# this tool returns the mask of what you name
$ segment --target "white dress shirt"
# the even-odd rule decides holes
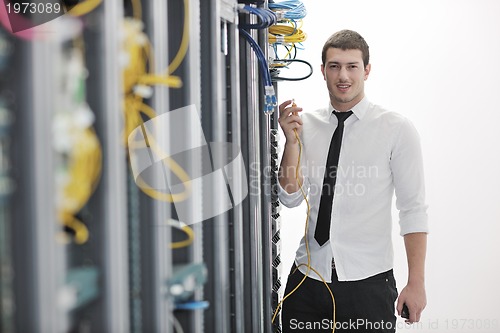
[[[302,159],[303,189],[307,194],[311,209],[309,218],[308,237],[311,260],[311,267],[318,271],[327,282],[331,282],[331,262],[334,257],[338,277],[340,281],[352,281],[364,279],[393,268],[392,222],[391,210],[394,190],[396,195],[396,206],[399,211],[400,235],[418,232],[428,232],[422,156],[418,133],[410,121],[398,113],[388,111],[379,106],[371,104],[366,97],[352,108],[353,114],[345,122],[342,144],[337,172],[332,212],[329,240],[321,248],[314,238],[314,234],[321,195],[326,161],[332,136],[337,126],[337,119],[332,113],[333,107],[302,113],[303,127],[301,138],[303,144]],[[279,197],[282,204],[288,207],[296,207],[304,200],[300,190],[289,194],[278,184]],[[303,236],[296,254],[295,264],[307,264],[306,244]],[[321,279],[311,270],[309,276],[316,279]],[[307,268],[303,265],[300,269],[305,275]]]

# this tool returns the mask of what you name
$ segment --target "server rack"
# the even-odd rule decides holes
[[[14,148],[18,153],[14,158],[13,162],[19,172],[16,176],[17,189],[14,195],[13,219],[19,222],[13,225],[13,257],[14,261],[15,322],[16,330],[36,332],[44,331],[61,332],[67,328],[67,315],[61,311],[56,296],[64,282],[65,265],[63,256],[64,248],[53,240],[58,231],[55,217],[53,196],[44,195],[47,193],[54,193],[54,153],[52,148],[51,123],[54,107],[54,92],[46,82],[55,82],[54,69],[60,54],[57,45],[39,42],[27,43],[19,42],[20,61],[16,65],[17,72],[22,78],[14,87],[17,103],[15,129],[17,135],[14,142]],[[23,93],[33,98],[22,98]],[[25,209],[25,205],[31,209]]]
[[[122,192],[125,161],[120,155],[118,131],[120,111],[117,65],[111,60],[117,49],[116,26],[121,5],[118,1],[109,1],[85,19],[92,28],[86,31],[95,44],[88,43],[88,50],[93,48],[104,50],[103,63],[88,57],[86,63],[91,74],[86,81],[88,102],[95,114],[98,134],[103,147],[105,162],[100,183],[92,199],[79,214],[91,234],[86,245],[63,244],[58,237],[62,230],[56,218],[56,179],[64,157],[54,149],[54,121],[56,112],[61,112],[60,101],[66,97],[60,88],[64,85],[65,74],[63,70],[68,61],[68,56],[75,48],[71,39],[84,38],[79,32],[69,40],[59,39],[60,32],[78,26],[78,22],[71,18],[56,20],[50,23],[48,34],[50,39],[24,41],[19,39],[15,41],[16,58],[13,67],[14,75],[10,85],[15,97],[15,108],[16,114],[12,142],[16,153],[12,161],[16,171],[16,187],[12,207],[12,247],[14,278],[14,322],[12,331],[47,332],[67,332],[85,329],[92,331],[127,331],[128,307],[122,305],[127,298],[125,243],[126,236],[124,232],[126,202]]]
[[[56,217],[56,178],[61,158],[52,146],[54,119],[60,97],[61,76],[68,51],[75,47],[74,41],[14,40],[13,68],[16,74],[9,86],[16,98],[11,108],[16,117],[9,135],[11,146],[9,154],[15,169],[10,172],[16,186],[8,206],[11,217],[1,221],[10,243],[3,243],[14,274],[12,280],[13,292],[10,297],[2,291],[2,299],[14,302],[10,332],[174,332],[179,324],[188,332],[270,332],[279,330],[279,324],[272,327],[271,318],[277,302],[276,292],[279,288],[279,235],[276,221],[277,207],[271,188],[275,179],[270,171],[276,151],[273,142],[275,119],[263,113],[264,101],[255,54],[239,35],[238,24],[239,20],[255,20],[238,12],[237,0],[188,0],[189,47],[185,58],[174,74],[184,83],[180,90],[155,84],[152,97],[145,101],[159,115],[193,104],[198,112],[201,124],[206,141],[221,149],[212,151],[212,168],[229,163],[238,154],[242,154],[246,173],[230,174],[231,186],[222,189],[236,193],[248,191],[246,198],[221,214],[191,225],[195,237],[189,247],[172,250],[169,245],[185,237],[165,222],[182,218],[176,204],[150,198],[136,184],[123,138],[123,93],[122,22],[131,7],[132,1],[106,0],[89,14],[77,20],[82,23],[82,31],[76,36],[83,44],[82,50],[87,71],[85,99],[95,115],[94,127],[102,147],[102,174],[96,190],[79,215],[89,229],[90,237],[86,245],[60,244],[55,237],[61,230]],[[167,68],[181,41],[186,9],[185,1],[142,1],[144,29],[154,49],[154,67],[158,70]],[[176,272],[183,267],[206,268],[206,283],[198,282],[187,299],[181,300],[172,293],[171,284],[179,277]],[[199,221],[208,208],[217,207],[223,212],[221,188],[204,187],[200,192],[192,193],[191,218]],[[194,142],[200,138],[189,134],[190,126],[185,123],[183,137],[171,137],[179,129],[168,128],[156,138],[161,141],[172,142],[180,139]],[[205,161],[203,155],[192,153],[184,161],[188,174],[199,174]],[[267,32],[252,33],[263,49],[267,49]],[[2,307],[2,329],[8,326],[8,308]],[[165,175],[157,174],[157,182],[161,183]],[[180,305],[197,305],[188,310]]]
[[[12,96],[12,92],[7,86],[8,82],[12,79],[12,72],[8,70],[12,63],[13,41],[9,39],[7,35],[0,31],[0,142],[0,273],[0,331],[5,332],[13,332],[13,302],[12,281],[13,277],[12,260],[11,239],[12,235],[11,230],[11,225],[12,219],[10,206],[12,198],[11,197],[15,184],[12,178],[12,168],[11,141],[13,117],[12,109],[13,105],[13,101],[8,98]]]
[[[221,27],[224,23],[221,15],[226,4],[220,0],[200,1],[201,31],[201,49],[205,51],[201,61],[201,108],[202,126],[208,142],[222,142],[226,141],[227,125],[227,106],[223,101],[223,95],[225,91],[225,59],[223,55],[223,39]],[[229,283],[229,256],[228,213],[217,216],[203,222],[203,254],[209,273],[204,294],[210,305],[205,314],[204,329],[208,331],[221,332],[230,332]],[[215,197],[214,204],[220,202],[221,193],[210,193],[211,189],[207,189],[206,194]],[[222,155],[216,163],[224,165],[226,156]],[[204,205],[201,209],[208,209]],[[203,204],[210,205],[209,201]]]
[[[83,32],[86,64],[88,69],[87,88],[87,101],[96,116],[95,126],[102,145],[103,153],[102,174],[99,186],[88,204],[98,217],[95,219],[97,224],[92,237],[99,238],[97,248],[93,249],[95,258],[99,258],[102,269],[102,302],[92,306],[89,319],[94,325],[91,331],[105,330],[109,332],[129,332],[128,282],[127,239],[127,193],[126,189],[127,171],[125,149],[122,140],[122,128],[124,122],[121,109],[123,96],[122,88],[121,67],[115,59],[121,48],[119,34],[123,17],[123,6],[120,1],[114,0],[105,2],[86,18],[86,28]],[[101,57],[94,56],[101,53]]]
[[[253,185],[254,192],[250,191],[248,201],[244,207],[246,219],[244,235],[246,276],[250,277],[245,283],[246,296],[245,308],[252,310],[246,316],[246,327],[252,327],[253,331],[266,332],[276,331],[280,328],[271,328],[271,318],[278,299],[277,294],[273,295],[272,287],[276,283],[272,280],[278,278],[276,271],[272,271],[271,262],[279,255],[272,241],[276,225],[272,225],[271,212],[272,203],[271,194],[271,188],[273,177],[271,171],[271,118],[263,112],[264,108],[264,94],[257,66],[257,60],[251,48],[242,40],[240,53],[245,56],[240,56],[241,78],[242,113],[247,114],[246,122],[242,128],[242,133],[245,141],[244,146],[249,147],[245,152],[248,158],[249,178]],[[257,40],[262,50],[267,54],[268,43],[266,30],[257,32],[251,31],[252,37]],[[255,18],[239,17],[250,23],[255,23]],[[267,1],[260,6],[267,7]]]
[[[177,131],[169,138],[173,142],[179,140],[185,141],[189,147],[195,147],[201,144],[202,138],[193,133],[193,129],[201,125],[201,73],[200,0],[177,0],[168,2],[169,20],[169,46],[169,59],[174,59],[179,56],[185,38],[188,38],[189,45],[183,60],[174,73],[182,79],[183,88],[169,89],[170,99],[169,110],[174,111],[188,107],[195,111],[190,116],[185,118],[186,122],[182,124],[185,128],[182,134]],[[204,239],[202,223],[194,223],[189,225],[194,235],[192,243],[188,246],[172,250],[172,268],[175,273],[172,279],[178,280],[185,271],[202,280],[205,270],[203,255],[203,245]],[[205,304],[203,288],[197,284],[189,291],[190,295],[185,295],[181,298],[171,295],[173,303],[173,315],[186,332],[204,332]],[[172,217],[185,223],[200,220],[203,213],[201,209],[204,199],[204,188],[199,191],[190,191],[190,210],[178,214],[175,203],[172,207]],[[176,160],[183,163],[187,172],[191,175],[198,175],[202,173],[203,158],[198,150],[194,149],[184,153],[183,157],[178,156]],[[172,242],[181,242],[186,236],[172,228]],[[188,303],[194,309],[184,309]],[[181,220],[186,217],[186,221]]]

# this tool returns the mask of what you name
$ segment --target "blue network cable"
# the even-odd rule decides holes
[[[273,114],[274,110],[277,105],[277,100],[274,89],[266,58],[262,50],[258,44],[251,36],[247,31],[240,29],[240,33],[247,41],[250,45],[254,51],[257,57],[259,65],[259,68],[263,77],[265,94],[265,108],[264,112],[267,114]]]
[[[209,306],[209,302],[205,301],[190,301],[192,302],[176,303],[174,306],[175,310],[192,310],[207,309]]]
[[[298,20],[303,19],[307,15],[307,11],[304,5],[301,1],[297,0],[284,0],[286,1],[274,2],[267,4],[271,10],[278,11],[284,11],[283,17],[287,19]]]
[[[258,17],[260,22],[252,24],[248,23],[243,23],[239,24],[239,27],[245,29],[265,29],[277,23],[277,17],[276,13],[269,9],[265,8],[258,8],[247,5],[239,5],[239,11],[242,12],[252,14]]]

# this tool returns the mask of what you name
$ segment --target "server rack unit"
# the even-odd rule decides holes
[[[200,0],[177,0],[168,2],[169,19],[168,24],[168,37],[169,59],[179,59],[182,54],[183,42],[189,45],[183,60],[174,73],[182,79],[182,88],[173,88],[169,90],[169,110],[176,112],[180,110],[196,110],[189,116],[183,117],[185,122],[174,126],[183,126],[182,131],[174,130],[170,138],[171,142],[184,141],[188,147],[196,147],[201,144],[204,138],[197,135],[195,128],[201,127],[201,70],[200,5]],[[193,241],[188,247],[172,249],[172,281],[191,279],[196,283],[181,297],[171,294],[173,305],[173,315],[186,332],[203,332],[206,306],[202,284],[206,277],[206,267],[204,262],[203,249],[204,237],[202,223],[189,223],[200,220],[203,213],[202,208],[204,204],[205,188],[200,191],[194,190],[190,191],[190,209],[181,213],[177,211],[175,203],[172,207],[172,217],[181,221],[190,224],[193,234]],[[176,158],[176,161],[183,164],[189,175],[199,175],[203,173],[204,158],[197,149],[193,149]],[[181,242],[186,236],[172,228],[172,242]],[[187,221],[181,220],[186,215]]]
[[[278,300],[277,293],[273,291],[273,287],[278,283],[278,271],[272,268],[272,262],[279,258],[279,253],[272,239],[276,232],[272,217],[272,183],[275,179],[275,175],[271,172],[271,139],[272,117],[264,113],[264,94],[257,64],[257,59],[253,51],[244,39],[240,39],[241,97],[241,106],[242,114],[246,114],[242,128],[243,146],[248,147],[245,152],[247,158],[248,176],[251,185],[248,200],[243,207],[246,220],[244,221],[245,274],[248,278],[245,282],[245,309],[248,309],[245,315],[245,327],[252,327],[253,331],[268,332],[280,330],[279,321],[272,327],[271,319]],[[257,40],[262,50],[267,56],[268,41],[267,30],[251,31],[252,37]],[[250,23],[256,22],[254,17],[240,15],[240,19]],[[267,1],[265,1],[260,7],[267,7]]]
[[[233,110],[225,103],[226,87],[226,67],[225,46],[227,42],[227,34],[222,35],[227,29],[228,25],[234,24],[235,14],[234,1],[227,2],[218,0],[200,1],[201,31],[201,49],[203,53],[201,61],[201,112],[202,126],[208,142],[226,142],[228,138],[228,116]],[[218,332],[230,332],[231,320],[230,293],[230,284],[229,239],[228,222],[231,214],[227,212],[203,222],[203,255],[209,272],[204,294],[210,305],[205,314],[204,330]],[[207,189],[206,195],[214,197],[214,206],[222,202],[221,193],[208,193],[212,189]],[[226,165],[227,152],[218,157],[219,161],[214,161],[214,164]],[[212,204],[206,200],[205,205]],[[209,208],[204,205],[202,209]]]
[[[97,98],[90,88],[86,97],[99,124],[98,133],[107,161],[94,197],[78,214],[90,233],[90,237],[85,245],[62,242],[59,237],[62,231],[56,212],[57,202],[57,179],[60,175],[60,169],[66,167],[65,156],[55,148],[58,133],[54,131],[56,119],[62,112],[69,118],[76,116],[61,103],[68,98],[66,87],[71,79],[68,69],[75,53],[84,60],[83,50],[74,45],[74,41],[83,39],[78,20],[67,17],[55,20],[46,27],[48,37],[41,40],[16,40],[15,45],[16,60],[13,64],[14,77],[10,84],[15,102],[15,118],[12,140],[15,153],[12,160],[15,171],[16,186],[11,207],[12,217],[12,254],[14,302],[14,332],[65,332],[85,329],[93,331],[118,330],[126,332],[127,308],[122,306],[126,290],[126,273],[124,251],[123,217],[125,202],[119,191],[124,163],[120,166],[112,154],[116,151],[118,139],[112,140],[112,135],[103,139],[104,135],[118,131],[119,121],[118,93],[113,63],[108,61],[101,75],[91,76],[81,88],[81,93],[95,79],[94,83],[105,80],[103,88],[106,93]],[[112,41],[118,40],[114,36],[118,2],[108,2],[92,15],[101,18],[102,25],[95,27],[102,36],[104,59],[109,59],[114,52]],[[63,38],[61,31],[77,31],[67,39]],[[111,192],[118,189],[118,194]]]

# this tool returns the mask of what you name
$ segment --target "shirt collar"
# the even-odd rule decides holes
[[[360,120],[362,120],[368,110],[369,104],[370,103],[367,97],[365,95],[362,100],[351,109],[352,110],[354,115]],[[332,103],[329,103],[328,108],[328,117],[330,117],[335,110],[331,104]]]

